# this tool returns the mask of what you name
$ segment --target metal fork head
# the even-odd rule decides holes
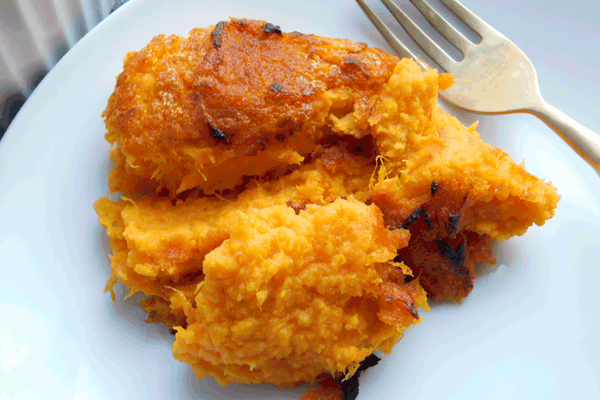
[[[463,54],[464,58],[460,62],[454,59],[392,0],[381,0],[415,42],[437,63],[456,78],[456,83],[448,89],[439,93],[441,97],[460,108],[475,112],[491,114],[521,111],[528,111],[541,101],[535,70],[529,59],[517,46],[463,5],[456,0],[441,0],[455,15],[483,39],[478,43],[474,43],[453,26],[445,17],[423,0],[410,0],[433,27]],[[402,56],[418,59],[393,33],[364,0],[357,0],[360,6],[392,47]],[[425,64],[419,61],[422,67],[427,68]]]

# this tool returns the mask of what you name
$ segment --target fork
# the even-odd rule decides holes
[[[533,114],[542,120],[565,140],[574,150],[600,173],[600,136],[571,118],[545,101],[541,95],[536,72],[534,66],[524,53],[512,42],[463,5],[458,0],[441,0],[456,16],[481,37],[481,42],[474,43],[461,33],[439,13],[423,0],[410,0],[435,29],[459,50],[463,53],[464,57],[461,61],[456,61],[417,25],[398,5],[389,0],[381,0],[414,41],[437,63],[456,78],[456,84],[439,93],[441,97],[458,108],[468,111],[485,114],[501,114],[523,112]],[[391,46],[400,56],[414,58],[424,70],[430,68],[421,61],[396,37],[390,29],[364,0],[356,0],[365,13]]]

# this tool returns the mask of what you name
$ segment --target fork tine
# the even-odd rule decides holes
[[[460,32],[441,15],[427,3],[423,0],[410,0],[421,12],[431,24],[433,26],[447,39],[455,46],[464,53],[466,52],[468,48],[472,47],[473,43]]]
[[[441,0],[448,8],[468,26],[481,36],[483,39],[486,36],[495,36],[493,35],[503,36],[491,26],[466,7],[456,0]]]
[[[403,10],[390,0],[382,0],[385,5],[396,18],[411,37],[429,56],[447,71],[451,71],[452,67],[457,63],[451,57],[416,24],[408,16]]]
[[[356,0],[359,5],[375,26],[394,50],[401,56],[411,58],[417,60],[417,57],[397,38],[389,28],[381,19],[380,17],[376,15],[372,8],[363,1],[365,0]]]

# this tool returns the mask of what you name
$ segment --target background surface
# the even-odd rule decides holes
[[[5,0],[0,3],[0,139],[26,100],[48,72],[85,34],[127,0]]]
[[[0,283],[0,399],[96,399],[113,398],[290,399],[299,398],[306,387],[283,392],[268,386],[232,385],[224,389],[209,378],[198,382],[188,366],[172,359],[172,336],[161,326],[144,324],[145,316],[134,299],[113,301],[102,292],[109,273],[108,243],[91,205],[98,197],[106,195],[110,167],[101,116],[127,51],[139,49],[158,33],[183,34],[196,26],[207,26],[230,16],[262,19],[281,25],[281,29],[350,39],[390,50],[354,1],[327,2],[314,0],[282,1],[188,0],[131,0],[90,31],[52,69],[25,104],[0,143],[0,261],[6,276]],[[410,330],[388,358],[361,377],[361,398],[527,399],[600,398],[600,325],[598,318],[600,272],[597,253],[600,230],[600,177],[540,121],[530,115],[478,116],[445,107],[467,124],[480,119],[479,131],[485,140],[507,151],[518,163],[525,158],[527,170],[554,183],[562,197],[554,220],[497,246],[497,266],[483,268],[471,295],[461,304],[437,304],[424,316],[423,322]],[[536,66],[545,99],[596,132],[600,131],[600,40],[600,3],[585,0],[561,1],[464,0],[465,4],[522,48]],[[389,22],[393,19],[376,0],[369,0]],[[414,8],[402,1],[409,13]]]

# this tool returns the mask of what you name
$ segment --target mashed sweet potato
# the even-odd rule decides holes
[[[553,216],[559,197],[551,185],[529,174],[505,153],[481,141],[475,126],[465,127],[438,107],[438,92],[452,84],[451,76],[423,70],[412,60],[397,58],[363,44],[296,33],[284,34],[279,27],[260,21],[233,19],[208,28],[191,30],[189,37],[157,36],[142,50],[128,54],[104,114],[114,167],[109,178],[109,190],[123,193],[123,200],[98,199],[94,207],[111,240],[112,266],[108,291],[118,282],[147,296],[142,302],[151,322],[163,322],[175,332],[174,357],[191,364],[199,378],[210,375],[223,385],[235,382],[269,382],[283,387],[353,375],[362,360],[377,349],[388,353],[407,327],[419,321],[418,307],[428,309],[425,291],[430,300],[459,300],[470,293],[479,262],[495,262],[489,244],[523,234],[533,223],[540,225]]]
[[[234,211],[232,215],[239,223],[232,225],[230,238],[206,256],[203,263],[204,279],[198,288],[191,308],[184,308],[188,328],[179,328],[173,349],[176,358],[189,363],[196,371],[198,379],[211,374],[223,385],[235,382],[266,382],[284,386],[312,380],[324,373],[334,374],[339,371],[351,374],[358,363],[377,349],[389,353],[406,328],[418,321],[417,306],[426,306],[425,293],[419,286],[388,279],[388,269],[397,267],[391,264],[398,248],[407,245],[407,232],[390,231],[385,227],[378,207],[350,199],[339,199],[325,206],[309,205],[298,214],[285,204],[244,212]],[[181,301],[188,302],[183,295]]]

